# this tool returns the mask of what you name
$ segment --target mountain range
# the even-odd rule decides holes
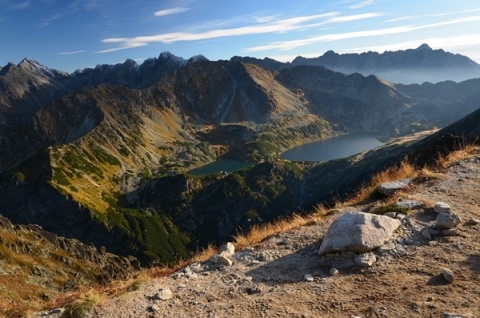
[[[331,50],[316,58],[307,58],[299,56],[290,63],[282,63],[268,58],[261,60],[253,58],[238,58],[251,63],[258,64],[266,68],[278,70],[302,65],[315,66],[322,66],[337,72],[348,74],[359,73],[365,76],[375,75],[394,83],[409,84],[428,82],[435,83],[449,80],[458,82],[480,77],[480,65],[469,58],[458,54],[454,54],[440,49],[434,50],[426,44],[422,44],[419,48],[379,53],[370,51],[362,53],[338,54]]]
[[[166,52],[139,65],[131,59],[116,65],[102,65],[68,74],[25,59],[17,65],[10,63],[0,70],[0,212],[14,223],[26,224],[33,223],[61,236],[77,239],[120,255],[134,255],[144,264],[173,262],[208,243],[223,241],[240,229],[247,229],[254,223],[289,214],[296,210],[306,211],[314,205],[347,195],[374,173],[408,155],[424,161],[442,151],[443,147],[419,143],[414,146],[393,146],[369,154],[362,160],[347,159],[324,163],[299,163],[280,160],[279,155],[285,150],[304,143],[353,132],[373,133],[386,140],[424,130],[444,127],[477,109],[480,101],[480,79],[417,84],[395,84],[376,75],[348,74],[314,64],[317,60],[297,59],[288,65],[277,61],[235,57],[228,61],[210,61],[201,55],[185,60]],[[475,68],[468,58],[422,46],[418,49],[380,54],[364,53],[385,60],[377,63],[372,57],[370,64],[401,68],[408,72],[415,65],[438,70],[453,69],[458,73],[464,72],[466,65]],[[215,174],[202,177],[188,175],[188,170],[220,158],[256,162],[252,167],[226,175]],[[463,127],[455,126],[457,137],[477,133],[475,122],[478,110]],[[435,137],[450,143],[444,149],[455,147],[459,141],[444,131]],[[342,67],[343,71],[362,64],[351,57]],[[337,64],[345,57],[339,54]]]

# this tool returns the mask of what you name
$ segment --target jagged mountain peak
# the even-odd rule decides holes
[[[202,54],[198,54],[198,55],[193,56],[187,61],[190,62],[209,62],[210,60],[203,55]]]
[[[417,48],[416,49],[417,51],[424,50],[432,51],[433,50],[428,44],[424,43]]]
[[[29,58],[25,58],[16,66],[20,69],[24,71],[47,76],[52,77],[59,75],[68,75],[67,73],[61,72],[47,67],[34,60],[28,59]]]
[[[184,66],[187,62],[184,58],[177,56],[168,51],[165,51],[159,54],[158,60],[167,61],[173,64],[177,64],[179,66]]]

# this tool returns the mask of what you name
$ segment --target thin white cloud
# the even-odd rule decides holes
[[[462,11],[447,12],[435,14],[422,15],[418,15],[414,16],[415,15],[399,17],[388,20],[385,22],[395,22],[409,20],[418,19],[422,19],[435,17],[439,17],[453,15],[461,13],[467,13],[476,12],[480,11],[480,8],[475,8],[477,9],[461,10]]]
[[[373,5],[377,1],[373,0],[366,0],[359,3],[349,6],[349,9],[358,9]]]
[[[407,26],[400,27],[390,28],[375,30],[350,32],[344,33],[330,34],[319,36],[298,40],[289,41],[281,42],[276,42],[260,46],[252,47],[245,49],[245,52],[255,52],[271,50],[289,50],[294,49],[300,47],[311,45],[316,43],[327,42],[350,39],[352,38],[367,37],[384,35],[393,34],[403,33],[411,31],[411,27]]]
[[[72,51],[60,52],[57,54],[62,55],[73,55],[78,54],[86,52],[82,50],[78,50],[76,51]]]
[[[410,25],[388,28],[372,30],[350,32],[344,33],[330,34],[298,40],[279,42],[275,42],[260,46],[252,47],[243,50],[246,52],[257,52],[271,50],[288,50],[323,42],[329,42],[349,39],[363,37],[370,37],[411,32],[413,31],[430,28],[455,24],[466,23],[476,21],[480,21],[480,16],[473,16],[464,18],[456,19],[440,22],[423,25]]]
[[[190,8],[182,7],[177,7],[173,8],[161,10],[154,12],[154,15],[159,17],[164,16],[166,16],[181,13],[190,10]]]
[[[108,38],[101,41],[104,43],[110,43],[120,45],[114,48],[99,51],[96,53],[107,53],[130,48],[145,46],[151,43],[162,43],[166,44],[181,41],[194,41],[225,37],[248,35],[274,33],[281,33],[296,30],[308,29],[322,25],[365,19],[379,16],[379,13],[369,13],[347,16],[342,16],[337,12],[329,12],[331,13],[294,17],[292,18],[278,19],[271,17],[259,20],[267,22],[261,22],[256,18],[257,22],[250,25],[234,28],[214,29],[196,33],[186,32],[178,32],[154,35],[152,36],[141,36],[130,38]]]
[[[39,26],[39,28],[44,28],[50,25],[56,20],[62,17],[62,14],[57,14],[55,15],[50,17],[44,20]]]
[[[29,8],[31,4],[31,2],[29,1],[23,1],[25,2],[18,3],[14,5],[11,5],[11,8],[16,10],[20,10]]]

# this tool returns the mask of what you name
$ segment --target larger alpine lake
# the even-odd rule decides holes
[[[321,161],[325,162],[330,160],[348,157],[355,154],[375,148],[384,144],[377,139],[373,134],[349,134],[323,140],[321,141],[304,144],[288,150],[281,154],[281,158],[293,161]]]

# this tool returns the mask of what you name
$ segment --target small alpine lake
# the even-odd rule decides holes
[[[190,170],[186,173],[193,175],[205,175],[224,172],[228,173],[248,167],[256,164],[256,162],[243,162],[234,160],[218,159],[218,160],[202,166]]]
[[[294,161],[322,161],[324,162],[335,159],[343,158],[384,145],[375,135],[362,133],[354,133],[331,138],[315,142],[304,144],[283,152],[280,156],[283,159]]]

